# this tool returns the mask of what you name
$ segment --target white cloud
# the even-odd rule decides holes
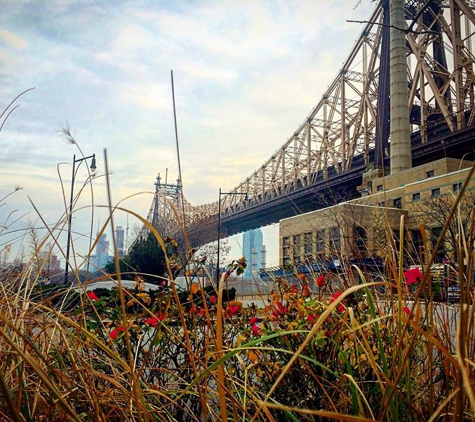
[[[26,40],[19,36],[11,32],[4,29],[0,29],[0,40],[4,43],[9,47],[11,47],[15,49],[22,50],[26,49],[28,47],[28,43]]]
[[[219,188],[231,189],[260,167],[288,138],[318,102],[358,37],[362,25],[345,23],[346,19],[367,18],[374,5],[369,1],[352,11],[355,0],[336,0],[322,6],[321,2],[302,0],[281,1],[261,0],[206,2],[201,0],[192,2],[114,2],[49,0],[36,10],[36,1],[18,1],[8,7],[0,18],[3,28],[0,32],[0,87],[5,104],[25,88],[36,85],[38,89],[21,98],[21,107],[12,115],[0,136],[1,155],[0,178],[3,187],[25,184],[44,214],[50,215],[52,221],[62,213],[61,192],[56,170],[57,162],[68,161],[62,170],[68,193],[70,161],[76,149],[58,140],[56,130],[68,120],[85,155],[96,152],[100,173],[105,170],[101,151],[107,147],[114,202],[141,191],[150,192],[127,200],[125,205],[144,215],[149,211],[156,175],[169,169],[169,181],[178,177],[170,78],[170,69],[174,72],[178,124],[185,195],[192,204],[215,202]],[[106,205],[105,178],[95,182],[98,204]],[[89,222],[77,216],[75,227],[86,232]],[[22,194],[17,208],[31,209],[26,197]],[[99,209],[96,216],[105,222],[106,211]],[[125,226],[124,215],[118,223]]]
[[[165,87],[157,84],[148,84],[144,81],[141,83],[137,83],[133,85],[129,84],[124,84],[119,87],[118,92],[118,97],[120,101],[127,102],[145,108],[160,110],[170,110],[170,92],[168,87],[168,92],[165,92]]]

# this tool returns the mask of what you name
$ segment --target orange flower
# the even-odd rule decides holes
[[[253,350],[249,350],[247,354],[247,356],[252,363],[254,364],[258,362],[259,358],[258,354]]]
[[[190,288],[191,294],[195,294],[198,293],[199,289],[199,285],[194,283],[193,283]]]
[[[146,293],[138,293],[137,296],[138,297],[147,305],[149,305],[151,304],[151,300],[150,296]]]

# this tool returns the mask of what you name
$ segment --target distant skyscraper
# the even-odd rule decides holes
[[[116,226],[116,233],[115,231],[117,245],[118,253],[120,257],[123,257],[124,247],[124,243],[125,235],[124,228],[123,230],[122,226]]]
[[[101,237],[96,247],[96,255],[105,254],[109,255],[108,254],[109,245],[109,241],[107,241],[107,236],[104,232]]]
[[[95,256],[91,257],[93,265],[99,269],[102,269],[108,263],[110,259],[109,252],[109,241],[107,241],[107,236],[104,232],[96,246]]]
[[[251,270],[253,274],[265,265],[265,252],[263,257],[262,252],[264,248],[263,243],[263,234],[261,229],[251,230],[243,233],[243,252],[246,259],[248,265],[244,274],[247,279],[251,279]]]

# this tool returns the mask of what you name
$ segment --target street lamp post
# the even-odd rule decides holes
[[[219,191],[218,208],[218,225],[217,230],[218,234],[217,245],[217,260],[216,277],[216,281],[219,286],[220,266],[220,245],[221,223],[221,196],[224,195],[245,195],[245,199],[247,199],[247,191],[246,193],[242,192],[222,192],[220,187]]]
[[[69,262],[71,239],[72,218],[73,202],[74,190],[74,186],[76,171],[76,163],[78,163],[86,160],[92,158],[90,168],[92,173],[94,173],[96,169],[96,163],[95,154],[89,156],[77,159],[75,155],[73,157],[72,175],[71,188],[69,208],[68,223],[67,239],[66,254],[66,259],[64,279],[65,285],[68,281],[69,269]]]

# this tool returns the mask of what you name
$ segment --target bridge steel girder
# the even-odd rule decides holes
[[[308,211],[319,204],[306,204],[297,193],[305,190],[312,191],[333,185],[334,180],[345,180],[345,173],[353,176],[348,186],[353,188],[359,177],[353,175],[371,166],[386,166],[389,159],[388,125],[382,103],[381,88],[387,84],[389,66],[384,61],[384,29],[387,25],[387,0],[380,0],[369,18],[348,57],[321,99],[278,151],[258,169],[221,199],[222,223],[231,235],[246,228],[257,227],[258,222],[268,224],[288,216],[288,210],[292,208],[294,213]],[[433,139],[443,132],[445,138],[457,139],[457,133],[472,133],[475,122],[474,57],[471,47],[475,36],[475,4],[466,0],[444,0],[428,2],[424,0],[405,0],[407,70],[409,115],[413,142],[413,161],[416,166],[424,159],[416,154],[427,146],[428,154],[440,154],[440,140],[434,144]],[[188,230],[191,235],[201,226],[210,228],[218,210],[218,203],[197,206],[185,205]],[[244,217],[251,214],[255,215],[274,213],[274,217],[264,218]],[[234,223],[240,217],[249,224]],[[288,204],[285,213],[283,204],[286,200]],[[210,229],[209,241],[213,239]]]

